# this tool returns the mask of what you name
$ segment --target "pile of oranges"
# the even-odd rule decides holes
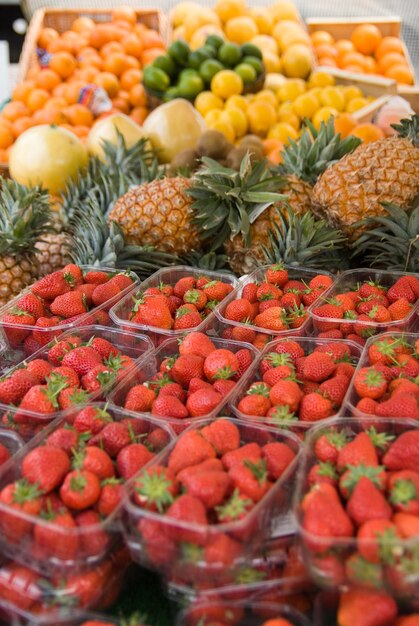
[[[390,36],[384,36],[375,24],[359,24],[353,30],[350,39],[341,39],[335,40],[331,34],[324,30],[316,30],[311,35],[311,39],[318,61],[319,65],[340,68],[351,72],[367,74],[378,74],[394,80],[399,84],[412,85],[415,80],[405,55],[403,43],[398,37]]]
[[[146,94],[142,83],[142,68],[164,52],[165,45],[159,33],[138,22],[136,13],[131,7],[119,6],[113,10],[110,22],[96,23],[89,17],[77,17],[73,23],[71,29],[60,34],[52,28],[46,27],[41,30],[37,43],[38,48],[47,52],[48,67],[38,66],[30,69],[26,79],[15,87],[11,102],[5,105],[0,115],[0,162],[7,162],[10,148],[19,135],[32,126],[42,124],[55,124],[66,128],[82,139],[86,137],[95,120],[106,114],[121,112],[129,115],[137,124],[142,124],[148,114]],[[88,84],[104,88],[112,103],[112,110],[95,118],[90,109],[79,102],[81,90]]]

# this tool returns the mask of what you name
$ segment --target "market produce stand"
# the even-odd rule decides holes
[[[0,625],[37,626],[417,626],[419,622],[419,385],[419,95],[415,51],[403,38],[406,19],[390,15],[316,16],[286,0],[263,6],[239,0],[220,0],[213,5],[184,2],[162,7],[114,6],[24,7],[31,19],[13,88],[0,113]]]

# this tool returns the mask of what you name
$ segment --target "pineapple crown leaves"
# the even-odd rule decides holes
[[[400,137],[409,139],[415,147],[419,147],[419,115],[416,114],[409,118],[402,119],[399,124],[392,124],[391,127],[396,131]]]
[[[193,220],[200,231],[202,238],[210,242],[210,252],[217,250],[226,240],[240,234],[244,237],[246,245],[250,245],[250,225],[269,207],[277,201],[285,201],[286,197],[276,191],[283,180],[281,176],[273,175],[264,161],[260,161],[255,164],[251,163],[250,157],[247,153],[241,163],[239,171],[223,166],[216,161],[205,157],[202,160],[204,167],[197,171],[192,179],[192,186],[185,191],[193,199],[192,208],[195,214]]]
[[[291,265],[304,265],[319,269],[335,267],[340,267],[347,262],[344,254],[346,239],[345,235],[339,230],[331,228],[323,219],[317,219],[311,212],[307,212],[302,215],[298,215],[289,207],[285,206],[284,208],[277,208],[277,218],[269,234],[269,242],[267,246],[261,246],[266,259],[261,264],[284,262]]]
[[[229,269],[228,260],[228,256],[224,254],[216,252],[207,252],[203,253],[199,251],[193,251],[186,255],[180,258],[181,265],[182,264],[203,269],[213,271],[218,270]]]
[[[35,243],[42,241],[42,235],[53,231],[52,220],[52,213],[50,205],[48,192],[38,187],[30,188],[11,180],[2,179],[0,185],[0,254],[31,255],[35,254],[34,247]]]
[[[281,153],[282,163],[275,169],[279,174],[286,175],[293,174],[312,185],[316,183],[320,175],[330,166],[339,161],[342,157],[351,152],[360,144],[361,140],[353,136],[342,139],[339,133],[334,132],[334,118],[330,117],[327,123],[322,122],[318,131],[309,120],[304,120],[304,125],[301,135],[297,141],[290,139],[289,144]]]
[[[354,228],[365,226],[368,230],[364,233],[354,242],[352,256],[358,256],[363,257],[363,263],[372,267],[391,267],[396,270],[419,272],[419,193],[414,199],[409,212],[392,203],[381,203],[387,215],[368,217],[354,224]]]

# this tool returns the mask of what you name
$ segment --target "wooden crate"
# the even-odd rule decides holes
[[[335,39],[350,39],[353,31],[356,26],[362,24],[373,24],[378,27],[383,36],[394,36],[400,39],[407,62],[414,78],[415,85],[417,81],[413,64],[408,50],[401,36],[401,18],[396,16],[380,17],[375,17],[349,18],[308,18],[306,21],[309,34],[319,30],[325,30],[331,34]],[[399,91],[405,88],[398,86]],[[371,77],[370,74],[365,76]]]

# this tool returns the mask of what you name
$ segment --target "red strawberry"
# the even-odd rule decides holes
[[[47,445],[57,447],[63,449],[69,456],[72,452],[72,448],[73,449],[77,448],[79,440],[79,434],[73,427],[66,424],[66,425],[55,430],[47,437],[46,442]]]
[[[252,328],[248,328],[245,326],[234,326],[231,330],[231,339],[243,342],[252,343],[256,337],[256,332]]]
[[[215,348],[215,346],[208,336],[203,333],[197,332],[191,332],[184,337],[179,345],[179,352],[182,356],[191,354],[200,356],[204,358],[208,356]]]
[[[263,312],[255,316],[254,322],[256,326],[270,330],[279,331],[286,330],[287,326],[284,309],[281,307],[272,307]]]
[[[265,416],[272,405],[269,399],[261,394],[252,394],[246,396],[239,401],[237,408],[240,412],[246,415],[258,416],[262,417]]]
[[[303,375],[306,380],[317,382],[321,382],[331,377],[336,369],[336,364],[329,354],[316,351],[308,355],[305,359],[303,367]]]
[[[102,519],[97,511],[88,509],[81,512],[76,515],[75,519],[79,532],[81,548],[85,557],[92,556],[97,558],[104,554],[109,544],[110,540],[109,536],[106,530],[101,527]]]
[[[265,461],[269,480],[276,481],[295,459],[295,452],[287,445],[280,442],[271,442],[262,447],[262,456]]]
[[[111,458],[115,458],[122,449],[132,443],[132,432],[130,429],[128,424],[119,422],[111,422],[106,424],[98,434],[89,441],[89,445],[97,445],[104,449],[108,453]]]
[[[223,418],[220,418],[201,429],[201,434],[207,441],[211,443],[219,456],[236,449],[240,446],[240,432],[236,425],[233,422]]]
[[[80,383],[79,377],[75,370],[70,367],[66,366],[61,366],[53,369],[47,378],[47,383],[49,379],[50,380],[62,380],[62,379],[66,381],[67,386],[73,386],[78,387]]]
[[[84,277],[84,281],[87,283],[92,284],[97,284],[95,285],[106,283],[109,279],[109,277],[107,273],[102,271],[96,270],[92,270],[85,273]]]
[[[231,380],[229,380],[217,379],[213,385],[213,389],[220,394],[224,398],[236,387],[236,383]]]
[[[109,357],[114,356],[121,354],[121,350],[120,350],[107,340],[103,338],[99,337],[94,337],[90,343],[90,347],[97,352],[98,352],[103,359],[109,359]]]
[[[400,277],[397,281],[392,287],[390,287],[386,294],[388,299],[392,303],[397,301],[402,298],[406,299],[410,303],[414,303],[416,299],[415,294],[411,288],[409,280],[405,277]]]
[[[57,411],[59,407],[57,399],[58,394],[66,385],[65,381],[61,386],[57,387],[57,392],[53,391],[53,389],[47,385],[36,385],[30,388],[23,398],[20,404],[20,409],[45,414],[51,414]]]
[[[48,376],[51,372],[53,368],[51,364],[47,361],[43,359],[35,359],[27,363],[26,372],[30,373],[35,379],[37,384],[41,384],[45,383]]]
[[[384,417],[392,417],[401,418],[399,417],[414,419],[419,419],[419,407],[417,398],[409,393],[400,392],[383,402],[377,404],[375,412],[377,416]]]
[[[50,306],[50,309],[53,314],[66,319],[77,315],[81,315],[88,310],[86,300],[81,292],[73,291],[56,297]]]
[[[81,510],[86,509],[94,505],[100,497],[100,485],[99,480],[96,475],[89,471],[77,470],[68,473],[60,489],[60,495],[65,505],[74,510]]]
[[[173,320],[169,309],[166,302],[165,298],[153,299],[149,299],[146,303],[139,306],[138,310],[132,320],[136,323],[148,326],[153,326],[164,329],[171,329],[173,326]]]
[[[133,285],[133,279],[126,273],[120,273],[113,276],[112,276],[108,282],[108,284],[113,285],[117,285],[120,289],[122,291],[126,289],[127,289]]]
[[[320,332],[316,335],[320,338],[335,339],[342,339],[344,336],[342,331],[338,329],[332,329],[334,330],[329,330],[324,332]]]
[[[228,567],[234,564],[236,560],[242,554],[243,550],[242,544],[236,541],[225,534],[218,534],[206,544],[203,557],[208,564],[214,564],[218,566]],[[217,626],[217,622],[210,622],[216,626]],[[213,603],[210,608],[213,608]],[[220,621],[219,624],[223,624]]]
[[[234,300],[228,304],[224,312],[224,317],[229,320],[240,322],[253,319],[253,309],[250,302],[244,298],[240,298],[235,300]]]
[[[156,395],[152,389],[150,389],[144,385],[136,385],[129,390],[125,400],[124,406],[126,409],[138,412],[150,412],[154,401],[156,399]]]
[[[283,291],[274,285],[267,282],[262,282],[259,286],[257,292],[257,300],[261,302],[268,300],[273,300],[271,299],[279,300],[282,296]]]
[[[176,313],[175,321],[173,327],[175,330],[179,330],[193,328],[197,327],[202,321],[200,314],[196,311],[192,311],[181,306]]]
[[[330,400],[323,397],[317,393],[309,393],[303,397],[300,405],[299,414],[300,419],[304,421],[311,421],[309,422],[325,419],[332,416],[334,412],[333,406]]]
[[[175,497],[178,493],[179,486],[174,472],[169,468],[158,465],[153,465],[145,470],[135,479],[133,497],[135,502],[138,506],[162,513],[165,509],[173,503]]]
[[[239,372],[240,364],[234,353],[229,350],[221,348],[214,350],[211,354],[207,356],[204,362],[204,371],[205,375],[209,381],[213,382],[219,378],[224,379],[233,378]]]
[[[302,503],[302,508],[304,513],[303,526],[307,532],[312,534],[313,538],[309,542],[311,549],[323,552],[335,542],[335,537],[351,537],[353,534],[353,526],[349,517],[343,507],[338,493],[334,486],[324,482],[315,484],[311,491],[306,494]],[[313,537],[319,537],[318,543]]]
[[[169,380],[167,383],[163,384],[159,392],[159,396],[173,396],[177,398],[184,404],[186,400],[186,393],[178,383],[174,383]],[[199,380],[198,378],[194,380]]]
[[[343,446],[339,451],[336,463],[339,470],[341,470],[350,466],[364,465],[378,467],[378,459],[377,452],[367,432],[359,432],[352,441]]]
[[[389,502],[395,507],[397,511],[419,515],[419,473],[409,470],[402,470],[404,471],[394,472],[390,477],[388,486],[389,494]]]
[[[276,285],[282,287],[288,280],[288,271],[281,262],[270,266],[266,271],[265,278],[268,283]]]
[[[315,455],[319,461],[337,463],[339,451],[346,446],[347,440],[345,433],[331,430],[317,437],[314,447]]]
[[[117,470],[119,475],[126,480],[130,478],[146,465],[155,455],[144,445],[140,443],[132,443],[121,450],[118,454],[116,461]]]
[[[242,348],[235,353],[235,356],[239,363],[239,367],[234,379],[238,381],[253,363],[253,354],[246,348]]]
[[[238,489],[235,489],[232,494],[229,500],[227,500],[224,504],[217,507],[217,516],[220,523],[227,523],[237,521],[244,518],[250,510],[254,507],[254,503],[251,499],[241,495]]]
[[[42,300],[32,293],[28,293],[23,296],[16,302],[16,306],[19,310],[24,311],[32,316],[36,319],[45,315],[45,308],[44,304]]]
[[[100,432],[106,424],[113,421],[112,415],[105,410],[98,407],[90,406],[80,410],[75,417],[73,424],[74,428],[80,433],[89,432],[94,435]]]
[[[337,619],[339,624],[343,626],[384,626],[387,624],[392,624],[396,617],[398,611],[396,602],[390,595],[384,592],[373,589],[364,589],[357,587],[353,587],[341,594],[339,602],[338,615]]]
[[[194,277],[190,276],[189,277],[185,277],[178,280],[174,286],[173,292],[175,296],[179,297],[183,300],[184,294],[189,290],[195,288],[196,282]]]
[[[0,491],[0,503],[5,507],[10,508],[10,514],[3,509],[0,513],[0,526],[5,540],[14,543],[19,543],[31,530],[33,523],[25,517],[39,515],[41,508],[40,492],[38,486],[30,484],[26,479],[23,479],[7,485]],[[23,513],[24,517],[18,514]]]
[[[332,402],[333,406],[337,409],[341,406],[346,393],[349,386],[349,380],[346,376],[338,375],[325,381],[320,385],[319,390],[322,394]]]
[[[347,504],[347,511],[351,518],[358,526],[370,520],[385,519],[389,520],[392,515],[392,509],[379,489],[366,477],[362,477],[358,482],[354,488]]]
[[[333,284],[333,280],[330,276],[326,274],[327,275],[318,274],[310,280],[309,285],[310,289],[322,289],[323,291],[327,289]]]
[[[215,472],[220,472],[224,473],[224,468],[222,463],[220,459],[216,458],[212,458],[204,461],[196,465],[189,466],[177,473],[176,479],[181,483],[188,477],[191,475],[194,475],[202,473]]]
[[[73,453],[73,469],[86,470],[93,473],[101,480],[113,477],[115,473],[112,461],[109,455],[102,449],[96,446],[86,446],[79,451]]]
[[[94,291],[96,287],[96,285],[92,284],[85,284],[77,286],[73,291],[81,293],[86,304],[88,309],[93,307],[94,305],[92,296]]]
[[[24,369],[19,369],[14,371],[11,375],[7,377],[0,382],[0,402],[7,405],[18,405],[21,400],[25,395],[38,381],[36,377],[30,372]]]
[[[207,303],[207,297],[203,290],[197,289],[189,289],[184,295],[183,299],[185,303],[190,303],[194,304],[198,311],[204,309]]]
[[[186,489],[186,493],[200,500],[207,509],[211,509],[223,503],[226,497],[229,493],[231,489],[232,483],[230,476],[226,473],[221,471],[204,471],[199,473],[191,473],[183,477],[182,484]]]
[[[59,448],[51,446],[45,445],[33,449],[26,454],[22,462],[22,476],[27,479],[30,483],[36,485],[45,493],[49,493],[59,486],[70,469],[70,461],[66,452]]]
[[[329,461],[321,462],[317,464],[312,466],[309,472],[308,477],[308,482],[310,486],[312,486],[317,483],[326,482],[336,487],[338,480],[338,474],[334,465],[334,464]]]
[[[99,514],[104,517],[107,517],[113,513],[122,501],[123,495],[123,489],[122,485],[123,481],[120,479],[110,478],[101,482],[101,491],[99,499],[95,506]]]
[[[28,336],[30,329],[24,327],[27,327],[35,325],[36,321],[34,316],[29,314],[14,307],[9,314],[7,313],[2,316],[2,323],[9,343],[12,348],[20,347],[20,345],[24,339]]]
[[[397,529],[394,523],[386,519],[374,519],[366,522],[361,525],[357,533],[358,547],[359,552],[363,558],[372,563],[379,563],[381,560],[382,547],[386,541],[395,541],[397,538]]]
[[[357,411],[356,415],[360,414],[375,415],[378,402],[370,398],[363,398],[357,402],[356,407]]]
[[[362,367],[355,375],[353,381],[354,386],[359,396],[368,398],[377,399],[383,396],[387,388],[387,382],[384,375],[373,367]]]
[[[48,300],[53,300],[57,297],[70,291],[71,287],[74,286],[74,278],[69,274],[65,275],[63,271],[57,271],[43,277],[32,285],[31,290],[35,295]]]
[[[414,430],[410,430],[401,434],[391,445],[385,454],[382,461],[388,470],[394,471],[403,470],[408,470],[417,471],[419,460],[419,431]]]
[[[303,398],[303,394],[297,383],[291,380],[280,380],[270,389],[269,396],[270,400],[274,406],[287,406],[291,412],[297,411]]]
[[[61,365],[62,359],[66,353],[70,351],[76,347],[80,346],[82,342],[81,338],[75,335],[71,335],[64,340],[55,339],[53,343],[48,352],[48,359],[53,365],[57,366]]]
[[[184,527],[191,524],[194,526],[201,525],[205,527],[208,523],[207,519],[206,510],[201,501],[194,497],[187,494],[179,496],[168,509],[165,516],[182,523],[179,525],[170,525],[166,530],[166,534],[171,538],[177,541],[201,545],[205,540],[205,528],[202,529],[203,532],[188,530]]]
[[[189,415],[188,411],[184,404],[176,397],[172,396],[159,395],[152,405],[151,413],[154,415],[164,417],[169,417],[177,419],[182,419],[188,417]]]
[[[58,396],[58,404],[60,409],[63,410],[87,403],[89,399],[88,393],[84,390],[80,388],[74,387],[67,387],[61,391]]]
[[[294,372],[293,368],[287,365],[283,365],[268,370],[264,373],[262,379],[264,383],[272,387],[278,382],[283,379],[286,379],[290,380],[293,376]]]
[[[244,298],[250,302],[251,303],[256,303],[257,301],[257,295],[258,285],[255,283],[248,283],[243,287],[242,292],[242,298]]]
[[[168,463],[168,467],[173,470],[176,474],[186,467],[200,463],[204,460],[217,457],[214,447],[203,437],[201,433],[196,430],[190,430],[179,437],[170,455]]]
[[[214,389],[199,389],[188,397],[186,405],[187,410],[192,417],[195,417],[207,415],[216,409],[216,407],[223,401],[223,396]]]
[[[400,298],[400,299],[391,304],[388,309],[390,316],[393,321],[401,320],[410,315],[413,308],[413,305],[409,303],[406,298]]]
[[[81,346],[74,349],[64,355],[61,363],[63,366],[67,366],[75,370],[80,377],[86,374],[97,365],[102,364],[102,358],[97,351],[90,347],[86,346]]]
[[[45,558],[50,557],[61,560],[70,560],[74,559],[77,553],[79,545],[79,538],[75,532],[76,526],[75,521],[71,513],[64,509],[56,512],[51,510],[41,515],[45,523],[35,523],[34,532],[34,548],[39,557]],[[57,525],[61,530],[56,530]]]
[[[333,304],[325,304],[318,306],[314,307],[312,312],[316,316],[315,321],[315,326],[317,330],[325,331],[332,330],[336,328],[336,320],[341,320],[344,316],[344,312],[343,307]],[[322,318],[322,321],[318,320],[317,317]],[[331,320],[333,321],[326,321]]]
[[[111,300],[121,293],[121,288],[114,282],[108,281],[107,283],[98,285],[96,287],[92,294],[92,300],[95,306],[99,306]]]
[[[236,466],[242,466],[244,462],[250,461],[248,462],[256,463],[262,459],[262,449],[257,443],[251,442],[243,445],[239,448],[228,452],[223,455],[221,460],[225,468],[229,470]]]
[[[187,388],[192,378],[204,378],[204,359],[202,356],[194,355],[186,355],[184,356],[179,356],[176,360],[170,371],[170,375],[173,380],[181,385],[182,387]]]
[[[225,283],[221,281],[214,280],[206,283],[203,287],[203,289],[208,299],[220,302],[233,290],[233,286],[231,284]]]

